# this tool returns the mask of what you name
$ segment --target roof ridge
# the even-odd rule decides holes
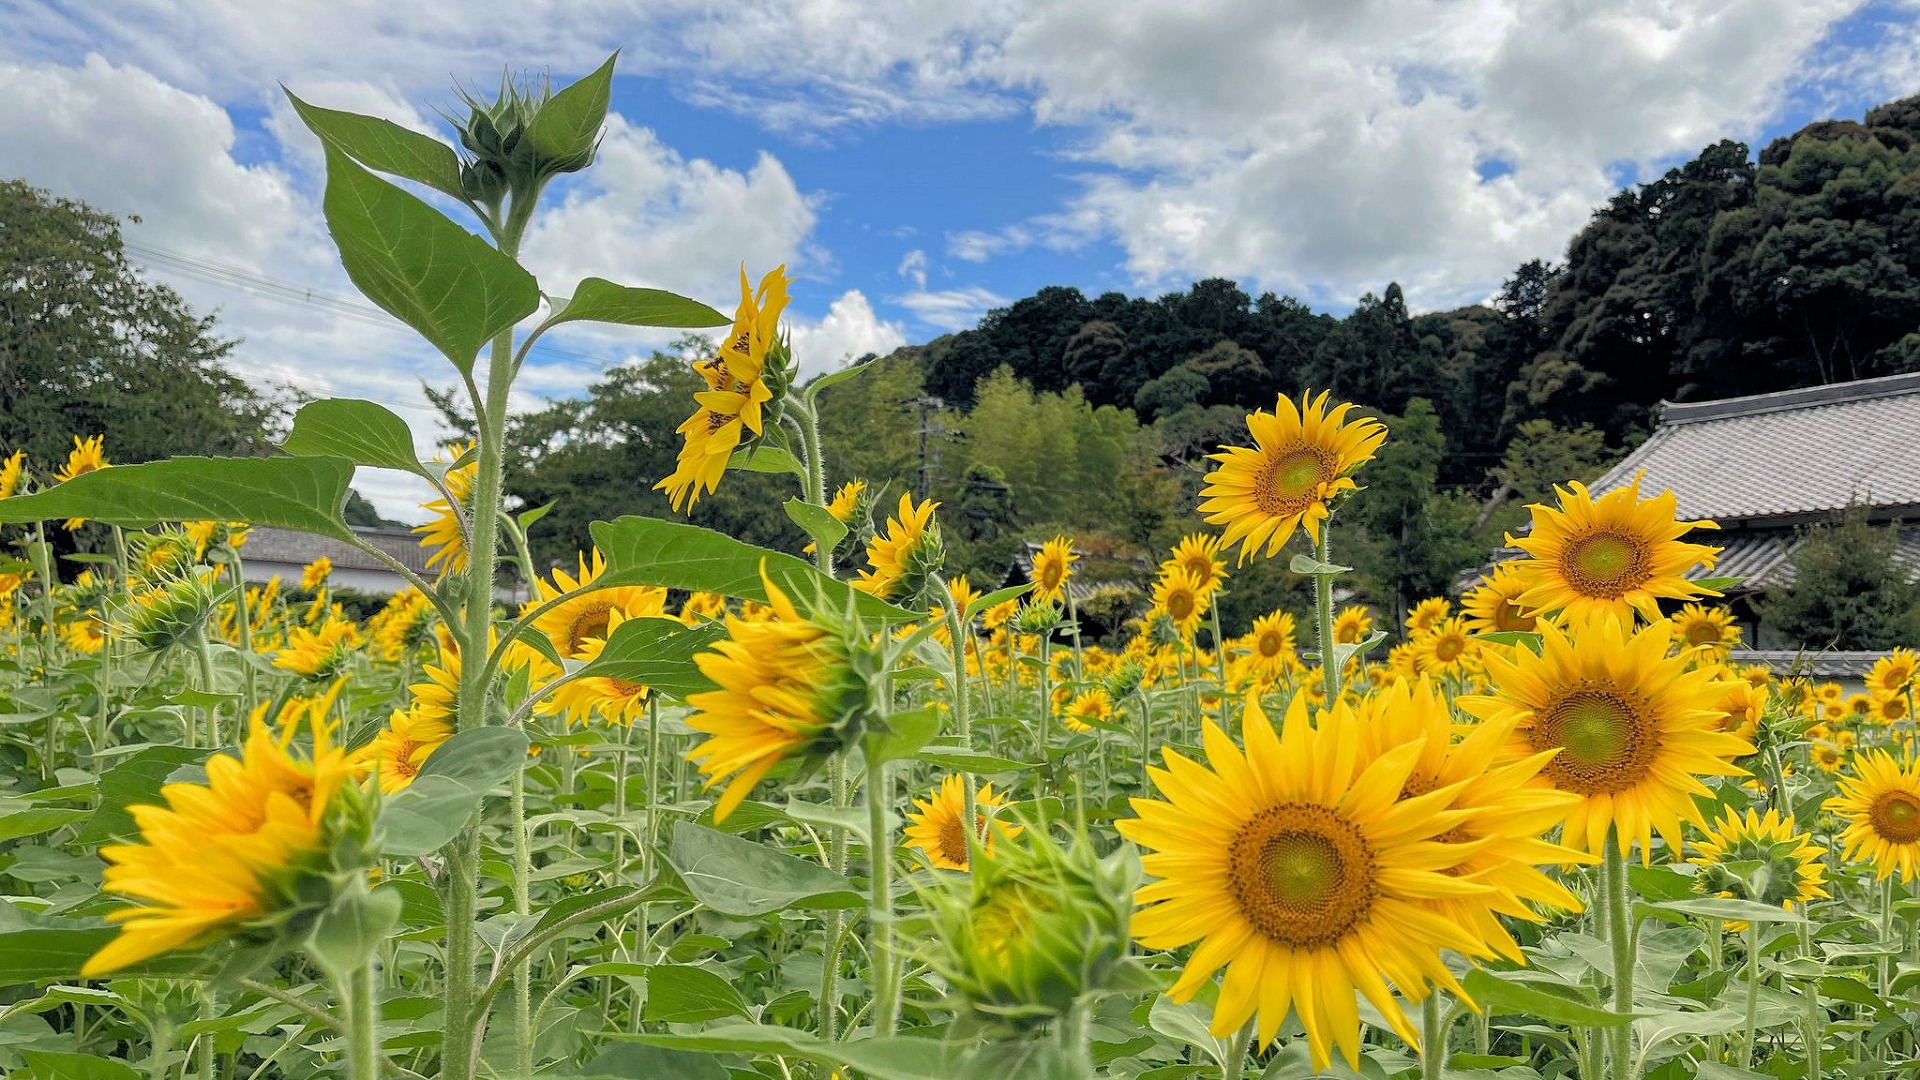
[[[1675,402],[1663,400],[1659,403],[1658,426],[1666,426],[1863,400],[1879,399],[1920,392],[1920,371],[1751,395],[1694,402]]]

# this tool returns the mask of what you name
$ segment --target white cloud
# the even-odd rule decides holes
[[[995,231],[966,230],[950,233],[946,236],[948,254],[965,261],[983,263],[999,255],[1023,249],[1034,241],[1032,230],[1015,224]]]
[[[919,249],[910,250],[904,257],[895,271],[898,275],[913,282],[917,288],[924,289],[926,284],[928,259],[924,251]]]
[[[982,287],[972,286],[957,289],[933,291],[921,290],[891,298],[891,302],[912,311],[921,323],[946,331],[956,331],[971,328],[988,310],[1008,304],[1007,299]]]
[[[898,323],[879,319],[865,295],[860,290],[849,290],[834,301],[825,316],[816,322],[791,321],[792,344],[802,370],[810,375],[832,370],[847,362],[872,353],[884,355],[907,343],[904,328]]]

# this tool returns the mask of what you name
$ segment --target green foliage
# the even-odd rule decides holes
[[[1779,634],[1789,646],[1802,646],[1813,649],[1888,649],[1920,639],[1920,586],[1909,580],[1907,569],[1896,559],[1899,525],[1870,525],[1864,507],[1854,507],[1831,523],[1806,529],[1793,558],[1795,576],[1791,584],[1770,590],[1763,612],[1769,632]]]
[[[1344,549],[1352,557],[1368,595],[1392,614],[1392,625],[1400,625],[1412,604],[1425,597],[1448,594],[1460,573],[1483,562],[1488,546],[1476,533],[1477,503],[1435,488],[1446,443],[1434,408],[1425,398],[1414,398],[1404,416],[1385,418],[1392,435],[1362,475],[1366,488],[1351,504],[1353,517],[1361,526],[1360,537]]]

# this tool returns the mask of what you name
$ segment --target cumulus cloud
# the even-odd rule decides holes
[[[920,323],[945,331],[956,331],[970,328],[990,309],[1006,305],[1008,299],[979,286],[970,286],[951,290],[919,290],[891,298],[892,302],[913,312]]]
[[[898,323],[878,318],[866,296],[860,290],[849,290],[832,302],[826,315],[817,321],[793,320],[791,324],[793,349],[803,371],[809,375],[829,371],[871,353],[884,355],[907,343],[905,329]]]

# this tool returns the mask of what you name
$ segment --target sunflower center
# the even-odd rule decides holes
[[[1043,591],[1050,592],[1058,588],[1062,581],[1064,574],[1064,567],[1051,562],[1044,565],[1041,574],[1041,587]]]
[[[1687,629],[1685,639],[1688,645],[1694,646],[1719,643],[1722,637],[1719,627],[1710,621],[1702,620],[1696,622]]]
[[[1888,791],[1877,797],[1869,809],[1869,819],[1876,834],[1887,841],[1902,844],[1920,841],[1920,797],[1903,791]]]
[[[968,841],[963,827],[961,815],[955,814],[946,818],[942,823],[939,834],[938,841],[940,852],[944,859],[961,866],[968,866],[970,859]]]
[[[603,639],[607,636],[610,619],[611,605],[604,602],[591,602],[580,610],[568,624],[565,655],[570,658],[574,658],[588,638],[598,638]]]
[[[1170,593],[1166,602],[1168,614],[1176,622],[1183,622],[1191,618],[1195,614],[1196,606],[1195,599],[1191,593],[1182,589]]]
[[[1334,480],[1336,460],[1328,449],[1298,443],[1294,447],[1273,453],[1265,464],[1254,491],[1256,505],[1261,512],[1273,516],[1292,516],[1304,512],[1308,506],[1319,499],[1321,486]]]
[[[1600,533],[1582,538],[1569,546],[1561,562],[1562,572],[1577,592],[1591,596],[1616,598],[1645,582],[1649,576],[1645,563],[1647,553],[1644,545],[1635,538],[1614,533]]]
[[[1273,941],[1296,948],[1315,948],[1336,942],[1367,917],[1375,899],[1376,864],[1373,849],[1359,829],[1328,808],[1312,804],[1286,803],[1267,808],[1250,819],[1231,841],[1228,870],[1229,888],[1242,914],[1255,929]]]
[[[1465,649],[1465,640],[1449,635],[1439,639],[1435,644],[1434,652],[1435,658],[1444,663],[1450,663],[1460,657]]]
[[[1497,631],[1532,631],[1536,624],[1535,617],[1522,614],[1522,609],[1509,599],[1502,599],[1494,608],[1494,623]]]
[[[1879,711],[1883,719],[1889,722],[1896,722],[1904,718],[1907,712],[1905,699],[1898,697],[1888,697],[1881,702]]]
[[[1264,658],[1270,659],[1277,658],[1283,651],[1284,642],[1281,635],[1275,631],[1267,631],[1258,638],[1258,653]]]
[[[1619,792],[1639,782],[1647,773],[1659,750],[1658,735],[1640,703],[1612,689],[1579,689],[1563,697],[1549,709],[1538,714],[1529,738],[1535,751],[1559,748],[1561,752],[1550,762],[1545,771],[1557,787],[1584,795]]]
[[[606,681],[613,696],[623,699],[641,699],[649,692],[645,685],[616,678],[609,677]]]

